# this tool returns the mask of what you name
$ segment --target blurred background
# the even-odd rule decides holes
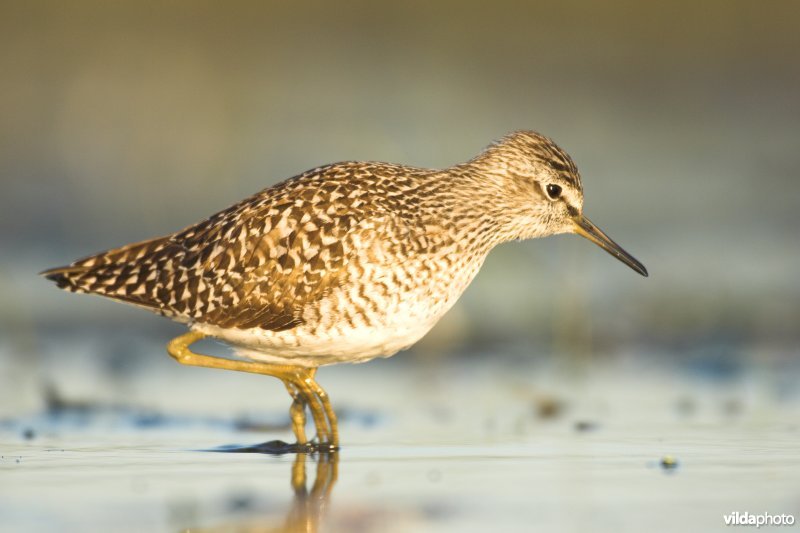
[[[641,278],[588,242],[572,235],[499,246],[455,309],[414,350],[351,375],[390,368],[422,373],[432,366],[486,364],[511,373],[523,361],[551,361],[573,374],[622,359],[644,366],[674,368],[680,379],[741,383],[754,375],[774,401],[797,400],[800,305],[800,31],[800,3],[788,1],[687,0],[659,3],[556,0],[529,2],[3,2],[0,12],[0,415],[32,412],[44,405],[48,386],[84,397],[151,402],[199,376],[230,394],[246,378],[177,367],[163,352],[163,344],[183,328],[141,310],[96,298],[66,294],[35,274],[94,252],[176,230],[201,219],[254,192],[314,166],[340,160],[377,160],[441,168],[471,158],[491,141],[515,129],[535,129],[555,139],[576,161],[584,180],[586,215],[650,269],[650,279]],[[260,382],[266,404],[280,413],[288,405],[277,384]],[[211,401],[179,395],[168,401],[179,410],[213,406]],[[333,388],[347,389],[347,370],[334,370]]]

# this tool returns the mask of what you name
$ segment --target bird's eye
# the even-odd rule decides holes
[[[546,187],[546,191],[549,197],[553,200],[555,200],[559,198],[562,192],[562,188],[558,185],[554,184],[548,184]]]

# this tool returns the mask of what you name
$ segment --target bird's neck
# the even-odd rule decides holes
[[[533,212],[526,211],[526,202],[522,199],[510,196],[508,192],[506,176],[496,170],[478,167],[473,161],[455,166],[437,175],[433,179],[441,180],[438,193],[422,200],[429,206],[429,211],[448,223],[454,235],[461,243],[466,243],[477,252],[487,253],[496,245],[508,241],[543,236],[543,226]]]

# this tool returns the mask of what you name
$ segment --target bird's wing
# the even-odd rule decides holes
[[[301,324],[304,310],[316,304],[334,289],[345,283],[347,276],[346,265],[351,255],[354,236],[379,223],[371,209],[356,209],[330,199],[346,188],[346,183],[324,193],[325,200],[320,199],[319,191],[314,189],[296,190],[287,201],[270,202],[255,213],[247,213],[230,234],[178,237],[191,252],[187,257],[189,263],[197,265],[194,276],[188,275],[189,280],[200,277],[208,294],[206,298],[197,300],[186,309],[196,320],[226,328],[260,328],[277,331],[293,328]]]
[[[359,235],[372,235],[387,214],[380,206],[361,197],[370,193],[349,179],[346,172],[332,166],[312,171],[256,194],[202,222],[169,236],[108,251],[44,273],[64,288],[78,292],[94,293],[152,309],[167,316],[229,328],[260,328],[277,331],[294,328],[302,323],[303,311],[346,282],[347,264]]]

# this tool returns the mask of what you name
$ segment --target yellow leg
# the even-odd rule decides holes
[[[327,444],[338,448],[338,430],[336,417],[326,392],[314,380],[316,368],[309,368],[248,361],[240,361],[194,353],[188,347],[206,336],[202,333],[191,331],[170,341],[167,346],[168,354],[181,364],[269,375],[279,378],[283,381],[294,400],[290,411],[294,432],[299,444],[306,444],[305,427],[305,405],[308,405],[315,423],[318,438],[321,444]]]
[[[283,381],[293,400],[290,410],[290,415],[292,422],[293,431],[297,439],[297,444],[307,444],[307,439],[305,433],[306,418],[305,411],[306,402],[303,397],[289,381]]]
[[[338,421],[335,412],[332,407],[329,396],[325,390],[313,379],[316,369],[313,369],[309,383],[309,385],[322,404],[326,416],[328,420],[331,433],[331,441],[334,446],[338,446],[339,439],[338,432]]]
[[[308,377],[309,373],[314,371],[302,368],[295,373],[292,377],[292,384],[298,388],[303,396],[305,401],[308,405],[315,423],[318,439],[320,443],[332,443],[330,440],[330,432],[323,408],[320,401],[316,396],[308,383]]]
[[[320,442],[327,442],[338,448],[339,441],[338,436],[338,428],[336,416],[329,401],[327,393],[324,390],[315,380],[316,368],[312,368],[301,378],[310,394],[315,400],[308,405],[314,417],[315,421],[320,420],[327,429],[328,440]]]

